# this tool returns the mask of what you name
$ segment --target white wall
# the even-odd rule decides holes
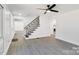
[[[54,30],[55,27],[56,29],[56,19],[52,18],[52,20],[50,22],[50,34],[52,34],[53,36],[54,32],[53,30]]]
[[[57,23],[56,27],[57,31],[56,34],[56,38],[69,42],[79,45],[79,10],[75,10],[67,13],[65,13],[61,15],[56,18]]]
[[[2,28],[1,30],[2,27],[2,23],[1,25],[2,21],[2,14],[1,16],[2,12],[2,8],[1,10],[0,8],[0,38],[2,35],[1,31],[2,33]],[[0,7],[1,8],[1,5]]]
[[[22,21],[15,21],[15,31],[23,31],[24,29],[24,25]]]

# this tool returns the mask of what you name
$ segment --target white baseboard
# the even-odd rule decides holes
[[[26,39],[33,39],[45,37],[50,37],[50,35],[45,35],[45,36],[33,37],[28,37],[30,38],[23,37]]]
[[[72,42],[67,40],[57,36],[54,38],[56,38],[63,41],[68,42],[72,44],[77,45],[79,46],[79,43]]]
[[[14,34],[11,40],[10,40],[6,49],[5,51],[4,49],[3,55],[6,55],[8,51],[10,45],[14,36]],[[12,33],[15,34],[15,33],[16,32]]]

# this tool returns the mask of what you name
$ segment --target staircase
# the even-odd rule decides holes
[[[31,34],[32,33],[37,29],[37,26],[38,28],[40,24],[39,23],[39,16],[37,17],[31,22],[26,26],[24,27],[25,33],[25,37],[28,38],[29,38],[29,37]]]

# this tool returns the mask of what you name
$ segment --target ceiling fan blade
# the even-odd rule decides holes
[[[49,11],[56,12],[60,12],[56,10],[51,10]]]
[[[51,9],[55,7],[57,5],[55,4],[54,4],[47,9]]]
[[[38,8],[37,9],[41,10],[45,10],[47,9]]]
[[[51,5],[47,5],[48,9],[50,6]]]

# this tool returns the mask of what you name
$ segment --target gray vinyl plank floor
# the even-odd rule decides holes
[[[12,42],[7,53],[7,55],[79,55],[79,52],[77,48],[79,48],[79,46],[72,44],[64,41],[58,40],[60,39],[55,39],[51,37],[42,37],[44,38],[34,39],[27,39],[27,40],[23,38],[18,39],[18,41]]]

